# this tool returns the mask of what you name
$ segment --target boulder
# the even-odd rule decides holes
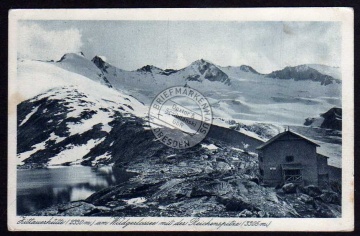
[[[242,182],[241,180],[235,180],[234,183],[236,185],[236,189],[237,189],[239,193],[244,194],[245,194],[245,195],[249,193],[249,191],[248,190]]]
[[[259,186],[259,185],[252,181],[246,181],[242,183],[244,184],[244,185],[248,190],[254,188],[258,188]]]
[[[269,217],[269,214],[266,212],[262,211],[258,211],[257,214],[257,216],[261,218],[265,217]]]
[[[204,170],[205,173],[210,173],[214,171],[214,169],[212,167],[208,166],[206,166]]]
[[[237,216],[240,217],[252,217],[253,215],[254,214],[250,211],[246,209],[244,209],[244,210],[240,212]]]
[[[257,184],[259,184],[259,179],[257,178],[250,178],[249,180]]]
[[[289,184],[285,184],[282,188],[283,192],[288,194],[292,193],[296,193],[297,189],[297,185],[293,183],[287,183]]]
[[[324,191],[319,197],[319,199],[322,199],[320,200],[326,203],[331,203],[339,205],[341,204],[341,197],[337,193],[330,191]]]
[[[235,195],[237,196],[222,196],[217,198],[217,201],[224,205],[227,211],[242,211],[246,209],[252,209],[254,208],[245,197],[240,195]]]
[[[299,200],[305,203],[312,204],[314,201],[313,197],[310,196],[305,194],[300,194],[298,198]]]
[[[322,194],[322,191],[317,187],[313,185],[309,185],[305,187],[300,190],[304,191],[302,192],[312,197],[316,197]]]
[[[194,186],[192,189],[191,196],[192,197],[211,196],[224,195],[232,191],[233,191],[232,186],[228,183],[224,181],[211,181],[213,182],[199,184]]]

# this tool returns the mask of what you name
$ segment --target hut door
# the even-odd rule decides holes
[[[290,182],[302,182],[302,177],[301,170],[299,169],[289,169],[287,170],[283,170],[283,175],[285,183]]]

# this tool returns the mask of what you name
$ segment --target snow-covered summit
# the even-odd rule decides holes
[[[320,84],[323,85],[327,85],[335,83],[341,83],[341,80],[333,77],[330,75],[322,73],[315,69],[309,65],[303,64],[305,65],[292,66],[288,66],[281,70],[274,71],[269,74],[265,76],[269,78],[284,79],[288,80],[289,79],[293,79],[296,81],[305,80],[309,80],[322,83]],[[326,66],[322,66],[323,70]]]
[[[298,65],[300,66],[293,67],[296,72],[304,72],[310,69],[311,68],[307,65]],[[292,67],[287,67],[284,69],[288,69]]]
[[[200,81],[206,80],[214,82],[214,81],[223,83],[227,85],[231,85],[230,79],[227,74],[222,71],[219,67],[212,63],[206,60],[202,59],[193,62],[187,67],[186,67],[178,71],[181,72],[185,72],[189,76],[185,79],[192,81],[197,81],[202,82]]]
[[[62,56],[59,61],[56,62],[61,62],[67,60],[75,60],[81,58],[82,58],[86,59],[84,54],[81,52],[77,52],[79,53],[67,53]]]
[[[242,71],[245,72],[250,72],[256,74],[260,74],[260,73],[256,71],[253,67],[246,65],[242,65],[238,68]]]
[[[109,87],[113,87],[111,85],[100,69],[91,61],[86,58],[85,58],[83,53],[70,53],[63,55],[61,59],[53,64],[57,66],[64,69],[84,76],[89,78],[94,81],[98,82]]]
[[[323,74],[330,76],[338,80],[341,80],[341,69],[340,67],[336,67],[319,64],[307,64],[307,66],[312,68],[318,71]]]
[[[198,59],[200,60],[197,60],[193,62],[188,66],[191,67],[195,69],[199,70],[200,73],[203,74],[205,70],[211,67],[217,67],[214,64],[209,61],[202,59]]]
[[[109,65],[104,59],[102,56],[95,56],[91,61],[101,70],[106,71],[106,70],[109,66]]]

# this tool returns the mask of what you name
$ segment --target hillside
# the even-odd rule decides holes
[[[23,61],[19,70],[18,79],[23,82],[20,91],[27,91],[22,95],[25,100],[18,104],[18,129],[17,133],[18,143],[17,151],[19,164],[25,166],[40,166],[70,164],[79,164],[85,160],[95,163],[109,161],[105,152],[98,155],[89,153],[92,148],[109,139],[109,135],[117,118],[129,122],[133,119],[140,119],[146,117],[147,109],[144,105],[132,97],[98,82],[93,81],[78,74],[72,73],[45,62]],[[27,86],[32,86],[33,81],[37,81],[39,85],[30,90]]]

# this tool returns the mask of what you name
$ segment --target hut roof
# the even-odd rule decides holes
[[[320,145],[309,139],[304,136],[301,135],[292,131],[288,130],[284,132],[277,135],[270,139],[266,142],[257,147],[256,149],[260,150],[274,142],[278,140],[286,135],[291,135],[289,136],[293,137],[286,140],[303,140],[307,142],[316,146],[320,146]]]

